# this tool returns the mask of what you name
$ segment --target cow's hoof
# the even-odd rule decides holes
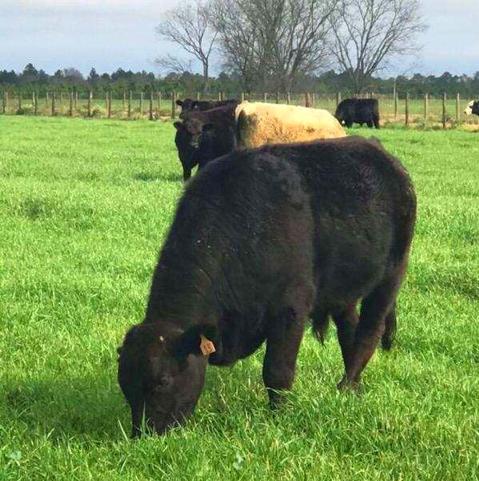
[[[279,409],[281,406],[285,404],[286,400],[286,396],[280,391],[279,391],[268,389],[269,403],[269,405],[270,409],[274,411]]]
[[[360,395],[364,392],[362,386],[359,381],[354,381],[350,380],[345,377],[343,377],[343,378],[339,383],[337,386],[339,391],[344,392],[353,392],[358,395]]]

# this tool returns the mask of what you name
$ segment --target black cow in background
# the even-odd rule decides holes
[[[352,98],[343,100],[338,106],[336,110],[335,116],[341,124],[344,124],[347,128],[352,127],[353,123],[359,123],[361,126],[366,123],[369,128],[375,127],[379,130],[380,126],[379,120],[380,121],[378,101],[377,99],[364,99]]]
[[[203,389],[207,365],[227,366],[250,355],[266,342],[263,377],[272,407],[283,401],[282,391],[292,389],[297,356],[308,318],[312,318],[314,330],[320,332],[330,316],[336,324],[345,370],[339,389],[358,389],[361,375],[382,336],[386,347],[390,345],[395,325],[395,300],[405,272],[415,223],[416,199],[409,176],[398,160],[386,152],[379,144],[360,137],[345,137],[306,143],[271,145],[257,149],[238,150],[210,163],[186,187],[154,273],[144,321],[129,330],[119,351],[119,384],[131,408],[133,437],[139,435],[144,413],[148,425],[159,434],[184,421],[193,411]]]
[[[469,102],[464,112],[466,115],[470,115],[474,114],[479,116],[479,101],[473,101]]]
[[[237,146],[237,127],[234,123],[207,123],[202,128],[202,132],[199,138],[198,149],[195,151],[194,158],[198,165],[198,169],[204,168],[210,161],[227,154],[233,151]]]
[[[218,125],[225,129],[225,132],[234,132],[236,104],[230,103],[229,104],[205,111],[190,111],[183,122],[178,121],[173,124],[176,129],[175,142],[183,169],[183,177],[186,182],[191,176],[191,171],[198,163],[200,167],[204,166],[207,162],[199,162],[201,155],[205,148],[199,149],[201,136],[205,125]],[[236,146],[231,144],[229,150],[220,150],[220,156],[230,151]],[[223,140],[220,140],[219,144],[224,145]],[[225,142],[230,142],[230,136]],[[209,157],[208,160],[216,157]]]
[[[239,105],[240,101],[236,99],[230,99],[222,101],[203,101],[187,98],[183,100],[177,100],[176,104],[182,108],[181,112],[179,116],[182,119],[186,119],[190,112],[201,111],[205,111],[213,109],[217,107],[226,106],[235,106]]]

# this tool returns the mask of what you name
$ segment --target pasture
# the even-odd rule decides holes
[[[307,333],[300,352],[297,379],[288,403],[275,414],[268,409],[261,374],[262,351],[228,369],[208,368],[206,388],[195,413],[183,429],[174,430],[166,436],[129,441],[130,414],[116,381],[117,348],[128,326],[142,320],[152,271],[183,187],[173,139],[174,129],[170,122],[120,121],[2,116],[0,124],[0,480],[191,480],[250,480],[255,479],[312,480],[478,480],[479,466],[479,323],[477,319],[479,295],[479,136],[462,130],[420,131],[395,128],[373,131],[389,151],[403,161],[413,178],[418,198],[418,220],[408,275],[399,298],[397,343],[389,354],[378,350],[363,376],[365,392],[361,397],[337,392],[336,385],[342,375],[342,361],[333,326],[323,347]],[[362,136],[374,134],[366,129],[351,129]]]

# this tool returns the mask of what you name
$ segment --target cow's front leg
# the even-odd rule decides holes
[[[283,392],[291,389],[294,379],[297,355],[303,335],[304,327],[304,319],[297,316],[305,314],[299,313],[293,308],[285,308],[278,318],[273,323],[266,341],[266,352],[263,367],[263,379],[269,395],[270,406],[274,408],[282,402],[284,397]]]

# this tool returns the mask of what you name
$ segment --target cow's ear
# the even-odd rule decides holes
[[[214,123],[205,123],[202,128],[202,132],[205,133],[212,132],[214,129]]]
[[[173,122],[175,123],[173,124],[176,129],[179,130],[183,127],[183,123],[179,121],[175,121],[177,122]]]
[[[176,100],[176,104],[181,107],[183,106],[183,101],[181,100]]]
[[[198,356],[207,356],[215,352],[219,339],[219,334],[216,326],[205,324],[193,326],[183,333],[177,340],[175,352],[179,360],[185,360],[188,355],[192,354]]]

